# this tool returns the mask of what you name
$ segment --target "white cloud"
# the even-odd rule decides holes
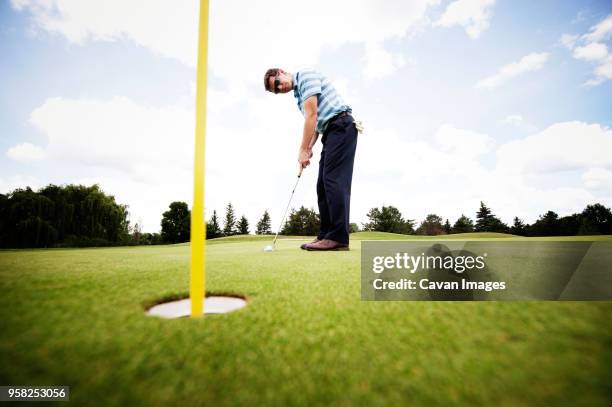
[[[31,113],[31,123],[48,138],[46,153],[50,166],[66,168],[63,172],[72,175],[58,180],[50,178],[44,182],[73,183],[100,183],[105,191],[116,196],[118,201],[130,205],[130,212],[135,213],[145,219],[145,230],[155,230],[159,228],[159,219],[165,207],[173,200],[185,199],[190,196],[194,123],[193,111],[170,106],[164,107],[142,106],[124,97],[116,97],[109,100],[51,98]]]
[[[594,42],[595,43],[590,43],[584,46],[579,46],[575,48],[573,54],[574,58],[579,59],[590,61],[598,61],[606,58],[608,54],[608,50],[606,44]]]
[[[290,7],[279,7],[277,2],[251,2],[228,0],[211,3],[209,26],[209,65],[213,74],[229,85],[222,89],[209,87],[207,135],[207,208],[222,210],[229,200],[234,200],[239,214],[244,210],[253,225],[265,210],[269,209],[275,228],[293,181],[302,120],[293,102],[264,93],[260,82],[267,67],[278,66],[291,70],[301,66],[315,66],[322,52],[334,51],[338,46],[368,44],[363,77],[374,80],[392,73],[406,62],[403,56],[390,53],[380,46],[387,40],[399,39],[421,28],[428,6],[438,4],[440,0],[394,1],[372,2],[368,0],[330,2],[322,0],[312,1],[295,16]],[[136,106],[128,100],[109,101],[66,101],[46,111],[38,126],[50,136],[49,152],[55,158],[80,165],[84,172],[83,179],[98,180],[121,196],[145,222],[145,230],[157,230],[163,206],[176,199],[190,200],[190,173],[186,168],[191,162],[193,113],[168,107],[159,109]],[[73,43],[129,40],[148,48],[160,55],[178,60],[189,66],[195,67],[197,1],[165,1],[131,0],[126,4],[119,2],[49,0],[42,5],[33,1],[22,0],[12,3],[19,9],[30,12],[36,25],[42,30],[60,34]],[[316,168],[309,168],[296,194],[295,202],[316,208],[316,198],[313,193],[316,180]],[[164,138],[164,127],[181,139],[169,146]],[[359,99],[343,92],[345,98],[357,113]],[[79,124],[66,124],[72,117],[88,118]],[[90,174],[93,166],[104,167],[96,177]],[[340,88],[350,88],[346,80],[333,82]],[[158,190],[157,185],[171,186],[175,190]],[[317,29],[305,29],[313,20]]]
[[[24,188],[28,186],[33,190],[39,189],[42,185],[39,179],[33,176],[20,174],[16,174],[18,175],[4,176],[6,177],[0,176],[0,193],[6,194],[15,190],[16,189]]]
[[[612,171],[605,168],[591,168],[582,174],[582,179],[586,187],[592,189],[607,189],[608,191],[612,191]]]
[[[290,69],[302,65],[314,66],[320,56],[346,44],[361,45],[369,54],[362,69],[372,80],[393,73],[404,61],[382,46],[385,42],[407,35],[423,21],[427,8],[438,0],[386,3],[362,0],[354,2],[311,2],[297,21],[276,3],[221,1],[211,3],[210,67],[227,88],[208,87],[206,197],[208,216],[213,208],[221,216],[228,201],[234,202],[238,215],[246,214],[253,226],[266,208],[272,213],[273,229],[277,226],[295,180],[296,157],[303,122],[290,95],[276,96],[264,93],[260,81],[266,67],[281,65]],[[546,187],[530,185],[525,173],[491,170],[489,162],[496,152],[492,137],[477,130],[462,129],[448,124],[420,136],[429,137],[427,142],[407,138],[413,128],[387,129],[383,118],[367,117],[368,109],[362,109],[368,132],[359,138],[353,189],[352,221],[363,221],[369,208],[383,204],[397,205],[407,217],[420,219],[433,211],[452,220],[484,200],[507,222],[516,214],[528,220],[548,209],[577,211],[584,202],[592,203],[597,191],[587,191],[580,187]],[[115,195],[119,202],[129,204],[133,219],[143,219],[145,231],[158,230],[161,214],[172,200],[191,201],[193,146],[193,109],[173,106],[145,106],[123,97],[108,99],[50,99],[32,114],[32,122],[47,136],[46,159],[54,165],[71,166],[70,177],[61,178],[59,182],[100,183],[105,191]],[[173,16],[159,28],[145,19],[154,22],[176,3],[158,1],[121,3],[50,0],[43,2],[13,0],[14,5],[32,13],[38,28],[65,36],[71,42],[130,40],[163,56],[194,66],[197,1],[181,2],[190,11],[185,19]],[[308,168],[298,187],[293,205],[316,207],[315,189],[319,143],[312,167]],[[487,7],[487,19],[466,19],[462,24],[473,38],[483,31],[491,18]],[[357,103],[346,78],[331,78],[354,108]],[[499,73],[498,84],[530,69],[517,67]],[[307,31],[301,21],[317,21],[317,30]],[[170,26],[179,23],[185,26],[176,31]],[[7,185],[12,181],[5,176],[0,185]],[[256,85],[259,93],[253,94],[249,85]],[[114,9],[111,16],[105,8]]]
[[[267,67],[284,66],[290,70],[298,66],[314,66],[323,49],[332,49],[344,44],[379,43],[387,39],[400,38],[417,28],[424,19],[428,6],[439,4],[439,0],[421,0],[406,2],[387,1],[373,2],[367,0],[330,2],[323,0],[312,0],[307,7],[300,8],[299,16],[287,15],[287,8],[278,6],[278,2],[248,2],[237,0],[212,2],[210,8],[209,31],[209,63],[213,71],[223,78],[258,85]],[[48,0],[41,2],[33,0],[12,0],[13,8],[30,11],[37,27],[43,30],[61,34],[70,42],[80,44],[90,41],[113,41],[128,39],[165,57],[173,58],[193,67],[196,62],[198,2],[194,0],[177,2],[168,0],[131,0],[127,2],[119,0],[98,1]],[[317,21],[316,29],[305,29],[306,24]],[[397,66],[400,61],[393,56],[391,66]]]
[[[422,220],[428,213],[436,213],[452,219],[457,217],[468,208],[476,208],[483,193],[479,186],[481,182],[491,186],[490,177],[478,159],[486,150],[488,137],[469,130],[459,129],[449,125],[442,126],[434,133],[432,142],[406,140],[394,129],[379,127],[371,122],[368,126],[368,133],[360,137],[354,177],[352,213],[357,213],[361,218],[371,207],[383,205],[395,205],[408,218]]]
[[[569,49],[572,49],[576,43],[579,37],[579,35],[563,34],[559,40],[562,45]]]
[[[59,98],[51,98],[31,113],[31,123],[46,134],[48,141],[47,153],[53,158],[83,163],[96,166],[122,169],[136,179],[149,179],[148,173],[158,166],[170,165],[180,168],[188,168],[191,148],[194,118],[192,111],[173,107],[148,107],[139,105],[125,97],[116,97],[108,101],[90,100],[86,99],[78,100]]]
[[[478,82],[476,86],[479,88],[483,88],[490,89],[498,87],[510,79],[519,76],[528,72],[533,72],[541,69],[549,58],[549,54],[545,52],[543,53],[531,53],[523,57],[517,62],[511,63],[500,68],[497,73]]]
[[[594,71],[595,77],[587,81],[584,85],[591,86],[595,86],[600,84],[612,78],[612,55],[608,55],[606,59],[602,63],[595,67]]]
[[[537,176],[541,168],[522,166],[520,172],[503,168],[508,158],[520,163],[524,148],[537,148],[532,157],[537,161],[539,152],[545,153],[541,145],[533,145],[529,136],[516,142],[523,148],[510,151],[506,144],[495,148],[492,137],[472,130],[443,125],[434,133],[432,142],[404,140],[395,130],[373,127],[370,132],[377,137],[361,136],[355,170],[352,211],[363,215],[372,207],[384,204],[397,206],[405,216],[421,221],[428,213],[436,213],[453,222],[463,213],[473,218],[481,199],[505,222],[511,222],[515,215],[528,222],[533,222],[541,214],[551,209],[561,214],[574,213],[590,203],[597,202],[602,195],[593,193],[580,186],[566,185],[563,176],[556,177],[556,183],[542,182]],[[492,169],[485,164],[491,156],[502,162]]]
[[[439,20],[434,23],[434,26],[451,27],[455,25],[459,25],[463,26],[470,38],[474,39],[479,37],[481,33],[489,28],[490,22],[492,15],[492,9],[496,0],[456,0],[449,5]]]
[[[606,153],[611,132],[598,126],[581,123],[561,123],[535,135],[497,149],[498,166],[492,170],[482,163],[496,153],[494,139],[486,134],[445,124],[436,129],[429,142],[404,139],[396,130],[382,127],[374,117],[367,122],[368,133],[359,137],[353,188],[352,221],[363,221],[368,209],[383,204],[398,206],[407,217],[420,219],[432,211],[453,220],[483,200],[508,223],[516,214],[529,222],[548,209],[575,211],[596,200],[598,191],[590,192],[579,187],[529,185],[529,174],[548,169],[535,165],[543,160],[551,165],[564,160],[570,151],[585,168],[610,166]],[[48,137],[47,158],[51,165],[70,166],[72,178],[39,180],[38,185],[50,182],[100,184],[107,193],[115,195],[118,202],[129,204],[132,221],[142,219],[145,232],[158,230],[161,214],[172,200],[191,202],[193,139],[192,110],[173,107],[152,107],[139,105],[126,98],[115,98],[108,100],[76,100],[51,98],[32,113],[32,122]],[[286,96],[263,95],[246,100],[242,120],[229,120],[222,110],[208,112],[206,194],[207,216],[215,209],[221,217],[227,202],[232,201],[239,215],[245,214],[253,226],[266,208],[271,212],[274,229],[279,221],[295,180],[296,157],[301,129],[300,115]],[[319,144],[315,149],[315,160],[302,177],[292,206],[316,207],[315,190]],[[565,141],[566,133],[581,137],[582,144],[574,145]],[[23,184],[0,179],[0,186]],[[503,170],[504,163],[521,172]],[[210,102],[218,96],[209,92]],[[546,153],[552,148],[556,154]]]
[[[513,114],[505,117],[501,122],[501,123],[512,126],[518,129],[529,132],[533,132],[537,130],[536,126],[531,123],[525,119],[522,115],[518,114]]]
[[[584,85],[589,86],[596,86],[612,78],[612,56],[608,50],[608,45],[602,42],[609,39],[612,34],[612,13],[603,20],[590,28],[589,33],[579,36],[570,36],[566,34],[562,36],[560,41],[566,45],[569,49],[573,49],[573,58],[584,60],[596,65],[593,71],[594,77],[586,81]],[[583,44],[577,46],[575,44]]]
[[[29,162],[42,160],[45,156],[44,150],[40,147],[27,142],[25,143],[19,144],[10,148],[7,151],[6,155],[10,158],[16,161]]]
[[[63,35],[69,42],[81,45],[89,41],[114,41],[128,39],[139,45],[147,48],[164,57],[176,59],[185,64],[195,66],[197,50],[197,32],[198,2],[192,1],[143,0],[137,1],[106,0],[102,1],[47,0],[43,1],[33,0],[12,0],[13,7],[19,10],[29,10],[32,14],[35,24],[42,30]]]
[[[608,56],[604,62],[596,68],[595,72],[598,77],[601,77],[607,79],[611,79],[612,77],[612,55],[608,55]]]
[[[603,20],[594,26],[591,27],[588,33],[581,37],[587,42],[595,42],[605,40],[609,38],[612,34],[612,13]]]
[[[193,109],[170,106],[154,107],[141,105],[123,96],[105,100],[51,98],[31,113],[31,123],[47,137],[46,153],[49,166],[63,168],[56,177],[48,175],[41,182],[100,184],[106,192],[115,195],[118,202],[129,204],[133,219],[142,219],[145,232],[158,230],[162,213],[173,200],[181,200],[191,203],[192,195],[194,124]],[[207,123],[206,190],[207,217],[215,209],[222,212],[228,201],[233,201],[239,215],[245,214],[253,226],[266,208],[270,211],[274,222],[280,220],[282,208],[294,179],[301,126],[300,115],[294,105],[282,97],[266,94],[245,100],[245,114],[238,120],[233,112],[227,110],[227,99],[239,98],[239,91],[229,95],[210,87],[208,102],[216,107],[209,110]],[[316,208],[316,200],[312,199],[316,177],[316,169],[309,168],[296,195],[296,201]]]
[[[512,141],[501,146],[497,152],[497,170],[508,174],[529,173],[542,173],[610,166],[612,162],[612,131],[598,124],[590,124],[582,122],[574,121],[553,124],[544,130],[538,133],[519,140]]]
[[[393,73],[398,69],[405,65],[406,62],[404,57],[399,54],[394,54],[385,49],[380,43],[367,42],[365,48],[365,65],[363,69],[363,74],[366,79],[380,79]]]
[[[516,126],[520,126],[524,121],[523,117],[520,115],[509,115],[502,120],[503,123],[512,125]]]
[[[305,7],[301,7],[296,16],[287,14],[287,10],[274,2],[257,2],[225,1],[211,7],[211,29],[210,56],[211,66],[215,73],[230,78],[245,76],[245,72],[255,76],[246,78],[249,82],[259,86],[266,67],[283,66],[290,70],[296,67],[316,65],[322,51],[329,50],[348,44],[381,43],[386,40],[401,38],[419,27],[429,6],[438,3],[438,0],[422,0],[406,2],[387,1],[373,2],[368,0],[348,1],[337,1],[313,0]],[[316,20],[316,29],[307,30],[304,26]]]
[[[450,124],[443,124],[434,135],[434,139],[442,150],[452,152],[464,157],[466,159],[471,159],[482,155],[490,151],[495,144],[494,139],[487,135],[468,130],[457,128]]]

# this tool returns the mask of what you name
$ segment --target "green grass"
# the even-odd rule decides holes
[[[612,241],[612,235],[580,236],[532,237],[528,238],[515,235],[502,233],[490,232],[461,233],[438,236],[407,235],[394,233],[380,232],[358,232],[351,234],[351,241],[370,240],[475,240],[490,240],[505,239],[518,240],[541,241]],[[237,235],[235,236],[217,238],[208,240],[207,244],[215,244],[257,241],[270,242],[274,239],[274,235]],[[279,235],[278,240],[311,240],[315,236],[285,236]]]
[[[564,236],[542,237],[526,237],[502,233],[488,232],[463,233],[435,236],[407,235],[393,233],[381,232],[358,232],[350,235],[352,240],[494,240],[503,239],[529,241],[612,241],[612,235],[578,236]]]
[[[441,236],[406,235],[393,233],[381,232],[358,232],[351,235],[351,239],[362,240],[422,240],[451,239],[465,239],[498,238],[506,238],[517,237],[514,235],[491,232],[465,233],[452,234]]]
[[[212,239],[207,240],[207,244],[218,244],[231,243],[252,242],[254,241],[271,243],[274,239],[275,235],[237,235],[235,236],[223,237]],[[310,240],[314,237],[296,236],[285,236],[279,235],[277,240]]]
[[[144,308],[162,298],[181,297],[188,293],[189,246],[185,245],[122,248],[0,251],[0,357],[0,385],[71,385],[71,400],[78,405],[159,405],[164,404],[209,405],[468,405],[610,405],[611,302],[364,302],[360,300],[360,253],[358,240],[390,237],[362,232],[354,236],[351,252],[312,253],[299,250],[299,241],[280,239],[275,252],[265,253],[261,250],[269,239],[240,238],[220,239],[207,247],[207,291],[243,294],[249,299],[248,307],[233,313],[196,319],[164,320],[144,316]]]

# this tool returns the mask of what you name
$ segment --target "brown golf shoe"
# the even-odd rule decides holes
[[[348,244],[344,244],[339,242],[327,239],[324,239],[317,242],[308,244],[305,247],[306,250],[311,251],[345,251],[349,250]]]
[[[307,250],[306,247],[307,245],[316,243],[320,241],[318,238],[316,238],[311,242],[302,244],[300,247],[301,249],[306,250]]]

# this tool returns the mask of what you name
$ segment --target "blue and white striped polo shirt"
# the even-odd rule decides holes
[[[317,106],[317,132],[323,134],[326,129],[328,120],[342,112],[352,112],[351,106],[346,105],[339,94],[328,79],[319,72],[312,70],[302,70],[293,75],[294,93],[300,110],[304,115],[304,101],[314,95],[318,95]]]

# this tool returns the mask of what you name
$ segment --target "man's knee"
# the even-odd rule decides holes
[[[317,181],[316,189],[319,196],[321,195],[325,195],[326,190],[324,181],[322,178]]]
[[[333,194],[337,193],[341,189],[337,177],[333,175],[329,174],[325,174],[323,178],[323,185],[326,193],[329,194]]]

